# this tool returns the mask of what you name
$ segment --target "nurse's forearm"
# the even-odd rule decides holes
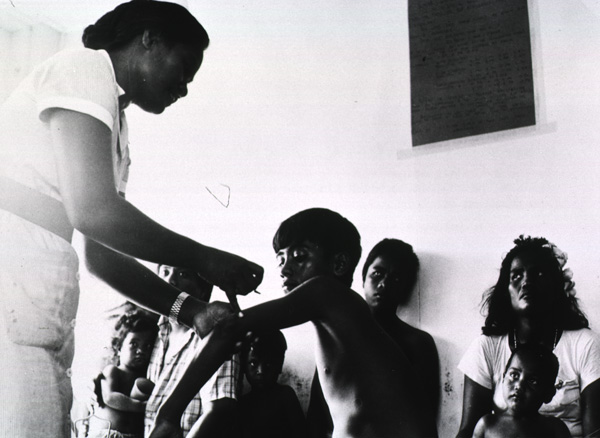
[[[90,239],[85,239],[85,262],[89,271],[135,303],[163,315],[169,315],[170,310],[180,291],[158,277],[155,273],[132,258],[116,252]],[[207,308],[207,304],[189,296],[185,301],[179,315],[179,321],[189,327],[193,327],[194,318],[197,314],[203,316]],[[199,334],[204,337],[208,331]]]

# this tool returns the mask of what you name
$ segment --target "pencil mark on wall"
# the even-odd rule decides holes
[[[214,193],[218,190],[214,189],[213,188],[214,192],[207,186],[205,186],[205,188],[220,204],[226,208],[230,207],[229,206],[230,200],[231,189],[228,185],[222,184],[218,184],[222,187],[226,189],[226,193],[219,193],[218,196]]]

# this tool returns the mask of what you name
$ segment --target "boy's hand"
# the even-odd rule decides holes
[[[200,337],[206,336],[214,327],[217,323],[236,314],[231,305],[226,303],[217,301],[217,302],[208,303],[204,311],[200,312],[195,315],[193,324],[196,332]]]
[[[205,269],[199,271],[207,281],[225,291],[236,313],[240,311],[237,302],[236,295],[245,295],[256,289],[262,281],[264,271],[262,267],[239,256],[212,248],[211,253],[207,255]]]

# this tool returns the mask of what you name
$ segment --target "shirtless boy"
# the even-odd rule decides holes
[[[481,418],[475,428],[473,438],[567,438],[572,437],[567,427],[560,419],[541,415],[538,411],[542,404],[550,402],[556,391],[554,385],[559,366],[557,358],[550,350],[543,346],[534,344],[523,344],[514,351],[509,360],[502,379],[502,391],[507,407],[506,411],[488,414]]]
[[[430,438],[436,436],[435,425],[426,420],[423,391],[404,352],[378,325],[362,297],[350,289],[354,270],[360,258],[360,235],[351,223],[337,213],[324,209],[309,209],[290,217],[280,225],[273,242],[286,296],[245,310],[243,317],[231,316],[218,323],[208,336],[180,382],[158,412],[151,438],[180,437],[179,419],[189,400],[228,356],[236,344],[247,332],[280,329],[312,321],[317,333],[316,359],[317,370],[334,423],[334,437],[365,438]]]

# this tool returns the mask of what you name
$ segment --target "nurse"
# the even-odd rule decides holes
[[[225,291],[236,309],[236,294],[248,294],[262,281],[263,268],[238,256],[205,246],[158,224],[124,199],[129,161],[125,108],[132,103],[148,112],[158,114],[187,94],[187,88],[201,65],[209,40],[207,33],[186,8],[167,2],[134,0],[117,6],[83,31],[84,48],[61,52],[41,64],[22,82],[0,110],[0,371],[0,436],[21,437],[69,437],[71,398],[70,368],[73,356],[73,331],[79,297],[78,257],[70,242],[75,228],[85,236],[85,263],[91,272],[133,301],[196,329],[202,335],[210,331],[214,314],[231,311],[230,305],[202,303],[158,278],[134,258],[155,263],[189,268]]]

